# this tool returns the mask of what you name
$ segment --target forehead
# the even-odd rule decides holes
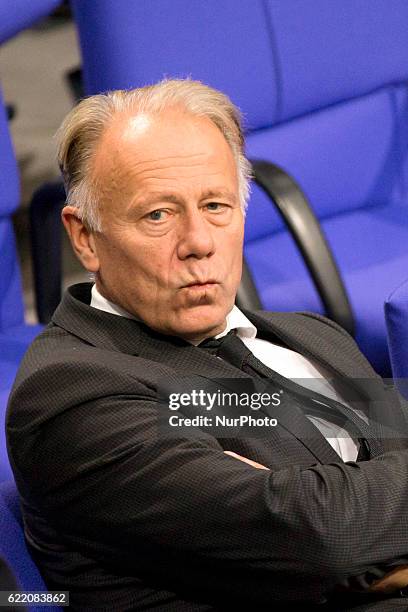
[[[95,157],[94,170],[98,182],[105,194],[112,189],[121,191],[124,195],[127,190],[133,195],[135,186],[143,183],[144,187],[160,182],[160,178],[170,181],[211,182],[212,179],[229,183],[229,188],[234,188],[237,181],[235,161],[231,149],[218,127],[205,117],[197,117],[175,110],[171,110],[156,116],[144,114],[117,116],[106,130],[98,146]]]

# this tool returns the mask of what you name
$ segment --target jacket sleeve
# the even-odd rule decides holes
[[[184,595],[192,591],[215,604],[227,596],[232,601],[263,605],[275,600],[323,601],[326,593],[347,576],[363,573],[373,565],[404,557],[408,550],[408,451],[391,452],[371,461],[355,464],[317,465],[306,469],[295,466],[275,471],[258,470],[225,454],[218,440],[205,434],[195,438],[167,438],[158,431],[158,406],[154,390],[125,370],[116,373],[113,386],[111,370],[99,363],[89,364],[85,373],[78,363],[64,363],[64,376],[56,365],[41,369],[16,387],[11,400],[8,419],[8,442],[12,465],[22,495],[37,506],[68,544],[130,575],[145,576]],[[108,391],[120,387],[121,393]],[[55,414],[49,407],[55,404]]]

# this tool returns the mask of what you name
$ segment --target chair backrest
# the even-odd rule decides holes
[[[7,328],[23,323],[24,317],[21,279],[11,216],[18,206],[20,198],[19,177],[17,164],[11,141],[6,110],[0,89],[0,234],[0,333]],[[61,3],[61,0],[6,0],[0,3],[0,45],[19,32],[50,12]]]
[[[249,136],[247,145],[249,157],[264,158],[277,163],[291,174],[301,186],[319,219],[336,215],[352,209],[400,201],[406,196],[407,138],[406,122],[408,101],[408,64],[404,59],[408,53],[408,4],[402,0],[390,2],[383,0],[347,0],[336,6],[326,0],[316,0],[312,3],[276,1],[267,2],[275,48],[276,69],[279,76],[275,125]],[[252,201],[255,214],[248,213],[247,240],[259,238],[282,227],[282,220],[276,215],[272,215],[265,196],[256,192]]]
[[[229,95],[245,112],[250,127],[254,129],[271,125],[276,118],[275,105],[276,77],[264,4],[258,0],[208,0],[204,2],[193,0],[153,0],[143,1],[124,0],[114,3],[109,0],[100,0],[96,3],[88,3],[75,0],[72,4],[79,34],[82,52],[84,81],[86,93],[91,94],[112,89],[129,88],[153,83],[167,76],[184,78],[190,76],[217,87]]]
[[[0,168],[0,263],[1,268],[0,277],[0,333],[9,327],[23,323],[23,308],[22,289],[20,271],[15,242],[12,220],[12,215],[18,206],[20,194],[19,187],[19,174],[8,127],[8,122],[2,96],[0,90],[0,157],[1,161]]]
[[[402,0],[345,0],[338,6],[326,0],[316,0],[312,3],[281,0],[209,0],[202,2],[187,0],[123,0],[119,3],[101,0],[96,3],[74,0],[73,5],[81,42],[86,93],[90,94],[111,89],[133,87],[155,82],[164,76],[197,78],[225,91],[244,112],[249,132],[248,149],[249,156],[266,158],[288,170],[303,188],[320,218],[353,208],[380,203],[386,198],[401,199],[401,165],[407,130],[402,131],[407,105],[408,53],[408,3]],[[282,221],[259,190],[255,190],[247,224],[247,241],[282,228]]]
[[[30,26],[35,22],[48,14],[60,4],[63,0],[3,0],[0,4],[0,43],[4,43],[8,39],[12,37],[24,29]]]

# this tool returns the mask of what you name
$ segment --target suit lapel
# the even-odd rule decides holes
[[[107,350],[115,351],[137,356],[163,364],[181,375],[200,375],[210,378],[237,378],[250,377],[230,364],[176,337],[163,335],[155,332],[143,324],[135,320],[108,313],[89,306],[91,295],[91,284],[87,283],[71,286],[65,294],[63,300],[53,315],[52,322],[56,325],[94,346]]]
[[[350,384],[357,387],[360,393],[366,395],[364,388],[363,379],[373,379],[375,374],[370,364],[356,346],[352,356],[350,354],[350,339],[340,333],[334,341],[333,330],[325,325],[319,318],[312,315],[304,315],[296,313],[258,313],[245,312],[245,315],[257,326],[259,336],[272,342],[277,340],[285,345],[322,365],[336,376],[345,380]]]

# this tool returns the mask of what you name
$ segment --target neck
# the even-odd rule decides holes
[[[227,328],[227,322],[225,319],[222,324],[216,328],[200,334],[195,334],[180,336],[183,340],[195,346],[199,345],[200,343],[209,338],[215,337],[224,332]]]

